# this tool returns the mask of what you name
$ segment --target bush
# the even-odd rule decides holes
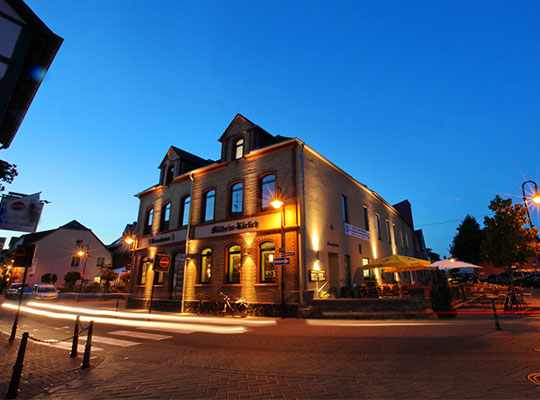
[[[431,272],[430,289],[430,297],[432,310],[436,312],[440,311],[444,313],[437,313],[439,317],[447,315],[448,316],[452,316],[451,311],[455,311],[452,308],[452,296],[450,287],[449,287],[445,272],[438,269],[436,269]]]
[[[57,280],[57,276],[56,274],[46,273],[41,278],[41,282],[47,284],[55,284]]]

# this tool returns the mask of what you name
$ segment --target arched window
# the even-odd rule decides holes
[[[231,202],[230,215],[238,215],[242,213],[243,209],[243,183],[235,183],[231,188]]]
[[[204,217],[203,221],[206,222],[215,220],[214,219],[215,197],[215,190],[210,190],[205,194],[204,199]]]
[[[259,245],[260,253],[260,283],[276,283],[276,273],[274,265],[275,250],[275,246],[273,242],[264,242]]]
[[[169,228],[170,223],[170,219],[171,203],[167,203],[162,207],[161,218],[160,231],[167,231]]]
[[[261,210],[266,210],[271,208],[271,202],[275,199],[276,193],[276,179],[274,174],[270,174],[264,176],[261,180]]]
[[[235,153],[235,160],[242,158],[244,155],[244,139],[240,139],[235,142],[235,149],[234,147]]]
[[[236,284],[240,283],[241,259],[241,247],[238,245],[234,245],[228,248],[228,254],[226,275],[226,282],[229,284]]]
[[[147,235],[152,233],[153,216],[154,212],[153,208],[151,208],[146,212],[144,228],[143,234]]]
[[[181,226],[187,226],[189,223],[190,203],[190,196],[186,196],[188,197],[185,197],[182,203],[182,214],[181,212],[182,217],[181,222]]]
[[[212,249],[208,248],[201,251],[200,264],[200,283],[210,283],[211,278],[212,258]]]

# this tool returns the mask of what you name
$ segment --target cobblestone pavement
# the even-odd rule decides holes
[[[502,331],[495,331],[493,320],[472,318],[449,320],[378,321],[278,320],[275,326],[251,329],[247,334],[223,335],[197,333],[185,334],[171,334],[172,338],[156,342],[147,341],[138,345],[119,349],[99,344],[105,351],[96,352],[90,369],[80,370],[81,357],[74,359],[67,357],[68,352],[33,342],[29,342],[20,398],[89,399],[129,398],[144,399],[208,398],[227,399],[251,398],[346,399],[459,399],[463,398],[494,399],[540,399],[540,387],[527,379],[528,374],[540,373],[540,318],[533,316],[501,316]],[[0,362],[2,380],[0,388],[5,394],[18,348],[18,341],[4,345],[4,356]],[[7,336],[2,332],[0,343],[7,343]]]

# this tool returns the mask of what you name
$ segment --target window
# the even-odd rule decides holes
[[[145,218],[145,222],[143,234],[145,235],[150,234],[152,233],[153,215],[154,211],[153,208],[149,208],[151,209],[147,210]]]
[[[364,269],[363,272],[364,280],[375,280],[376,278],[374,274],[374,270],[372,269]],[[367,264],[369,264],[370,260],[369,258],[363,258],[362,260],[362,264],[363,266]]]
[[[274,174],[270,174],[265,176],[261,179],[261,209],[266,210],[271,208],[271,202],[275,199],[276,189],[276,180]]]
[[[405,248],[408,249],[409,247],[409,242],[407,233],[404,233],[405,239]]]
[[[77,267],[79,266],[81,257],[77,255],[75,256],[73,256],[71,262],[71,267]],[[80,240],[76,240],[76,244],[75,247],[77,250],[81,249],[82,243],[84,241]]]
[[[264,242],[259,246],[260,250],[260,264],[261,272],[260,279],[261,283],[276,283],[276,273],[274,265],[275,250],[275,246],[273,242]]]
[[[342,207],[343,219],[345,223],[349,223],[348,212],[347,204],[347,200],[346,196],[342,195],[341,197],[342,199]]]
[[[230,215],[236,215],[241,214],[243,210],[243,183],[240,182],[233,185],[231,189],[231,204]]]
[[[204,207],[204,218],[203,222],[212,221],[214,220],[215,195],[215,190],[210,190],[205,194]]]
[[[381,233],[380,222],[380,216],[377,214],[375,214],[376,224],[376,230],[378,239],[382,239]]]
[[[391,244],[391,232],[390,223],[387,219],[386,222],[386,230],[388,243]]]
[[[345,255],[344,258],[344,262],[346,283],[346,287],[350,288],[351,286],[351,280],[350,261],[350,255]]]
[[[400,246],[402,248],[404,247],[403,232],[401,228],[399,228],[399,232]]]
[[[103,267],[105,263],[105,257],[97,257],[96,262],[96,266],[99,267]]]
[[[199,283],[210,283],[211,276],[212,252],[211,248],[208,248],[201,251],[200,270],[200,278]]]
[[[146,281],[147,273],[149,267],[151,267],[151,261],[147,258],[143,258],[141,261],[139,275],[138,273],[137,285],[145,285]]]
[[[364,218],[365,224],[365,230],[368,231],[369,231],[368,213],[367,207],[363,207]]]
[[[227,274],[226,279],[226,283],[231,284],[236,284],[240,283],[241,256],[241,247],[238,245],[234,245],[229,247],[228,251]]]
[[[169,228],[170,223],[170,219],[171,203],[166,203],[162,208],[161,218],[160,231],[167,231]]]
[[[165,180],[165,184],[168,185],[173,179],[175,170],[174,165],[171,165],[167,168]]]
[[[242,158],[244,155],[244,139],[240,139],[236,141],[235,146],[235,160]]]
[[[189,223],[190,203],[190,196],[186,196],[188,197],[185,197],[182,203],[182,215],[181,226],[187,226]]]
[[[397,230],[395,224],[393,224],[394,238],[395,247],[396,246],[398,246],[398,237]]]
[[[155,271],[154,269],[154,280],[153,284],[154,286],[159,285],[163,285],[164,279],[164,272],[162,271]]]

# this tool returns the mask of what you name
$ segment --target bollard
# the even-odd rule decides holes
[[[493,312],[495,323],[496,330],[501,330],[497,314],[495,305],[495,301],[492,297],[491,300],[492,304]]]
[[[119,302],[119,300],[117,300],[116,303],[116,312],[118,312]]]
[[[77,315],[75,323],[73,339],[72,348],[72,350],[70,354],[70,357],[76,357],[77,355],[78,347],[79,329],[79,325],[80,317],[81,316]]]
[[[8,391],[6,395],[6,399],[13,399],[18,395],[21,375],[22,374],[23,364],[26,347],[27,342],[29,334],[28,332],[24,332],[21,341],[17,358],[16,362],[13,368],[13,372]]]
[[[93,329],[93,324],[94,320],[90,321],[88,331],[87,338],[83,360],[81,367],[81,369],[85,369],[90,367],[90,357],[91,345]]]

